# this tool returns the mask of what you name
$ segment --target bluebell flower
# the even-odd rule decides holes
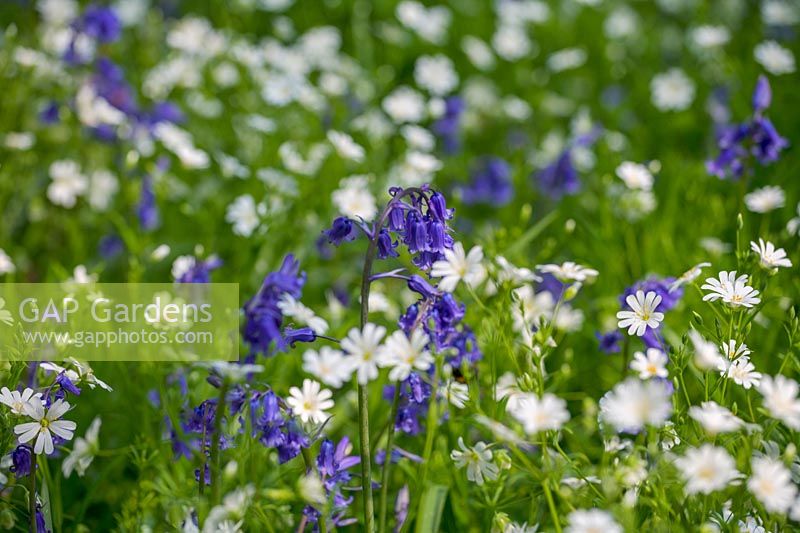
[[[338,247],[342,242],[355,240],[356,234],[356,229],[351,220],[345,217],[337,217],[333,222],[331,228],[328,229],[322,232],[327,237],[328,242]]]
[[[59,105],[56,101],[51,101],[40,111],[39,116],[39,120],[44,124],[48,124],[48,125],[57,123],[60,119]]]
[[[271,273],[266,276],[257,294],[244,305],[245,323],[243,334],[245,342],[249,344],[252,352],[271,356],[276,350],[286,349],[287,343],[282,334],[283,318],[278,303],[283,295],[288,294],[297,300],[301,297],[302,289],[306,279],[305,273],[299,273],[299,264],[292,254],[285,257],[279,270]]]
[[[155,104],[149,112],[141,114],[140,121],[150,127],[162,122],[166,122],[179,124],[185,120],[185,116],[181,110],[176,104],[167,101],[163,101]]]
[[[36,529],[37,529],[36,533],[51,533],[51,530],[47,528],[46,521],[41,509],[42,509],[41,505],[37,503],[36,506]]]
[[[445,222],[453,218],[455,210],[452,208],[447,208],[445,197],[439,192],[433,191],[428,198],[429,212],[433,217],[436,220],[440,222]]]
[[[65,372],[60,372],[57,376],[55,382],[64,391],[77,396],[81,394],[81,389],[74,385],[74,384],[66,374]]]
[[[121,24],[116,14],[113,9],[96,5],[92,5],[87,7],[82,16],[79,23],[79,30],[102,43],[109,43],[115,41],[119,38],[121,31]]]
[[[428,250],[428,239],[427,226],[421,215],[415,211],[411,210],[406,213],[404,239],[404,243],[412,254]]]
[[[432,129],[441,139],[444,152],[450,154],[457,152],[460,147],[460,125],[465,106],[463,99],[458,96],[450,96],[445,101],[445,109],[443,115],[433,124]]]
[[[621,349],[619,344],[624,338],[622,334],[618,329],[604,334],[596,331],[595,335],[598,341],[600,350],[607,354],[619,353]]]
[[[377,243],[377,255],[378,259],[386,259],[390,257],[398,257],[399,255],[396,249],[399,243],[395,239],[394,241],[386,228],[382,228],[378,234]]]
[[[394,396],[395,386],[399,386],[399,402],[397,416],[395,420],[395,429],[409,435],[416,435],[422,432],[422,422],[426,416],[432,396],[432,386],[425,381],[419,373],[412,371],[406,379],[398,385],[386,385],[383,390],[383,397],[387,402],[391,402]]]
[[[580,188],[580,181],[576,170],[572,162],[570,149],[566,149],[560,154],[556,160],[540,171],[537,175],[538,182],[543,191],[552,197],[558,198],[563,195],[570,195],[576,193]]]
[[[94,88],[98,95],[104,98],[109,104],[128,115],[135,117],[137,107],[134,96],[134,92],[132,88],[125,79],[124,72],[121,68],[108,58],[101,58],[97,60],[95,73],[92,77],[92,83]]]
[[[483,204],[499,207],[505,205],[512,199],[514,190],[511,178],[511,168],[503,159],[496,157],[490,157],[482,160],[478,169],[472,175],[471,182],[460,189],[462,200],[466,205]]]
[[[318,255],[321,259],[328,260],[333,257],[333,252],[327,237],[324,232],[320,235],[319,235],[315,241],[315,246],[317,250]]]
[[[98,244],[98,251],[101,257],[107,260],[110,260],[116,257],[123,252],[125,248],[124,243],[120,237],[114,234],[109,234],[101,238]]]
[[[285,463],[297,456],[301,453],[302,448],[308,448],[310,445],[310,441],[296,422],[292,419],[287,425],[284,441],[277,446],[279,462],[281,464]]]
[[[318,469],[322,477],[324,487],[329,491],[334,491],[338,485],[345,483],[351,479],[349,469],[360,463],[360,457],[356,456],[348,455],[350,444],[349,438],[345,436],[340,441],[338,445],[334,445],[333,441],[326,439],[322,441],[317,459],[317,463]]]
[[[284,332],[284,342],[291,347],[294,347],[297,342],[305,342],[310,343],[316,340],[317,336],[313,329],[309,327],[303,327],[298,329],[286,328]]]
[[[179,283],[210,283],[211,279],[210,276],[212,271],[217,269],[223,265],[222,260],[215,256],[212,256],[204,260],[196,259],[194,263],[183,273],[175,280]]]
[[[591,132],[577,137],[570,142],[566,146],[554,161],[534,175],[540,188],[544,193],[553,198],[559,198],[565,195],[571,195],[577,193],[581,187],[580,179],[572,161],[572,150],[577,147],[584,147],[591,146],[598,139],[601,130],[596,126]]]
[[[445,196],[424,186],[416,189],[407,190],[397,187],[390,188],[390,194],[393,198],[387,207],[389,216],[381,217],[382,227],[368,227],[362,223],[358,223],[370,239],[375,239],[377,247],[377,255],[379,259],[399,256],[395,249],[401,242],[413,256],[412,261],[419,269],[427,270],[436,261],[444,257],[444,250],[453,248],[454,242],[447,223],[453,216],[454,210],[446,206]],[[343,217],[335,219],[331,228],[323,232],[331,243],[337,244],[354,238],[357,223]]]
[[[758,116],[753,119],[751,127],[752,152],[760,164],[765,165],[777,161],[782,150],[788,146],[788,141],[779,135],[773,124],[768,118],[762,116]]]
[[[18,445],[11,453],[12,465],[9,470],[14,473],[17,479],[30,475],[32,464],[33,451],[31,447],[27,445]]]
[[[752,98],[753,114],[749,121],[738,124],[724,125],[718,129],[716,138],[718,151],[717,157],[706,162],[707,172],[722,179],[730,177],[737,179],[748,170],[747,165],[751,154],[760,165],[767,165],[776,161],[779,157],[782,150],[788,146],[788,141],[779,134],[770,120],[764,114],[771,104],[772,94],[767,78],[762,75],[757,81]]]
[[[148,232],[158,228],[160,221],[160,217],[157,204],[156,204],[152,178],[146,175],[141,181],[141,189],[139,202],[136,208],[136,211],[140,226],[142,230]]]

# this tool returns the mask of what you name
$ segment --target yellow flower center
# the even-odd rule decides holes
[[[42,428],[48,428],[50,424],[50,421],[46,418],[42,418],[40,421]]]

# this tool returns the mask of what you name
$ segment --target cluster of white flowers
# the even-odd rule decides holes
[[[427,371],[433,364],[434,360],[427,348],[429,341],[428,335],[416,328],[409,337],[403,331],[396,331],[383,341],[386,334],[386,328],[368,322],[363,329],[352,328],[341,343],[342,351],[326,348],[317,352],[310,350],[304,354],[304,369],[330,386],[339,387],[355,374],[359,383],[365,384],[378,377],[379,368],[390,368],[389,377],[392,381],[404,381],[412,371]]]

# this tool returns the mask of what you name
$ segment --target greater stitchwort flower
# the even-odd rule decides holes
[[[619,320],[618,326],[621,328],[628,328],[628,335],[634,334],[640,337],[644,335],[647,328],[656,329],[664,317],[663,313],[656,311],[663,298],[654,291],[650,291],[645,294],[641,289],[636,294],[627,296],[625,301],[631,310],[618,312],[616,316]]]
[[[53,435],[63,440],[72,440],[73,432],[77,426],[75,422],[60,419],[70,408],[69,402],[58,399],[47,409],[40,403],[26,403],[23,407],[25,414],[35,421],[18,424],[13,428],[20,444],[24,444],[35,440],[34,449],[35,454],[51,454],[55,451]]]

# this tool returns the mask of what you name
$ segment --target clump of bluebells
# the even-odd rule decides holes
[[[315,335],[309,328],[293,329],[284,327],[284,317],[278,303],[285,294],[298,300],[302,295],[302,290],[306,280],[306,273],[299,271],[299,262],[290,253],[284,259],[279,269],[266,276],[257,294],[244,304],[245,323],[243,333],[244,340],[250,347],[249,363],[258,354],[269,356],[276,352],[285,350],[295,342],[313,340]]]
[[[777,161],[781,153],[788,145],[788,141],[779,134],[771,121],[765,114],[771,104],[772,96],[769,80],[762,74],[758,79],[752,98],[753,115],[745,122],[721,126],[717,134],[717,146],[719,153],[715,158],[706,161],[707,172],[720,178],[739,179],[744,173],[752,171],[751,167],[753,160],[762,165],[767,165]]]
[[[397,247],[401,242],[413,257],[413,263],[422,270],[428,270],[434,262],[443,258],[445,249],[451,249],[454,243],[448,223],[453,216],[453,209],[447,209],[445,196],[424,186],[420,188],[407,188],[393,187],[388,191],[392,198],[373,224],[360,220],[352,220],[346,217],[339,217],[334,220],[331,227],[323,232],[330,243],[337,245],[355,239],[357,229],[361,230],[369,240],[376,242],[377,259],[386,259],[398,256]]]
[[[360,457],[350,455],[352,447],[349,438],[345,436],[336,444],[331,440],[326,438],[321,441],[316,461],[317,470],[320,476],[326,495],[331,507],[329,524],[338,527],[344,527],[356,523],[358,519],[347,517],[346,513],[355,498],[351,494],[348,498],[343,491],[349,490],[348,484],[352,478],[350,470],[360,463]],[[317,531],[321,511],[312,505],[307,505],[302,512],[314,526]]]

